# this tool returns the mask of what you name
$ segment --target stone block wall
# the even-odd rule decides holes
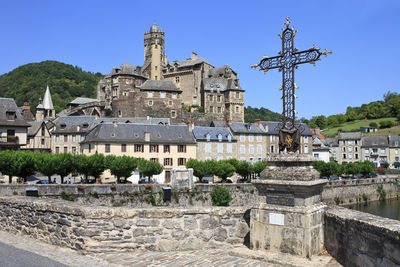
[[[336,206],[330,206],[325,213],[324,218],[324,243],[327,250],[336,260],[345,266],[400,266],[400,225],[399,221],[385,218]]]
[[[51,201],[29,197],[13,197],[0,197],[0,226],[3,230],[25,234],[52,244],[82,250],[94,252],[103,252],[111,250],[130,250],[139,249],[161,251],[194,250],[209,248],[229,248],[247,243],[249,236],[249,211],[245,208],[224,207],[179,209],[171,208],[134,209],[130,208],[113,208],[90,206],[82,207],[79,203],[56,200]]]

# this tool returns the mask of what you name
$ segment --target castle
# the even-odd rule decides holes
[[[140,67],[125,62],[121,67],[113,68],[97,85],[97,99],[78,98],[70,103],[69,108],[65,111],[66,115],[95,115],[99,117],[144,117],[148,116],[170,118],[172,123],[180,123],[195,120],[198,125],[208,125],[213,121],[222,121],[228,120],[240,122],[244,122],[244,114],[245,92],[241,87],[236,72],[226,65],[216,68],[202,58],[198,57],[196,53],[192,53],[191,58],[185,60],[168,62],[165,52],[164,31],[154,23],[144,35],[144,64]]]

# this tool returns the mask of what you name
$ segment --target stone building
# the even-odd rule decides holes
[[[386,136],[373,136],[371,137],[362,137],[361,152],[361,157],[363,161],[365,160],[373,162],[377,167],[380,167],[382,163],[389,162],[389,148],[388,137]]]
[[[227,159],[236,158],[237,152],[237,139],[233,137],[231,133],[228,128],[224,127],[209,127],[195,126],[193,129],[193,134],[197,144],[196,160],[222,160]]]
[[[94,115],[102,117],[153,116],[170,118],[173,123],[185,122],[189,119],[193,119],[205,125],[209,125],[212,120],[223,120],[228,119],[240,122],[244,122],[244,106],[245,100],[244,91],[240,86],[239,80],[236,72],[227,65],[219,68],[215,68],[203,58],[199,58],[196,53],[192,53],[192,57],[185,60],[168,62],[165,52],[164,32],[154,23],[144,37],[144,64],[140,67],[125,62],[121,67],[114,68],[98,83],[97,90],[97,102],[90,100],[85,102],[74,100],[69,107],[69,111],[65,111],[65,115]]]
[[[340,132],[339,135],[338,139],[339,151],[339,157],[337,158],[337,162],[341,164],[341,163],[346,162],[356,162],[360,161],[361,157],[361,153],[360,149],[361,145],[361,132]]]
[[[329,154],[330,160],[338,162],[341,154],[339,150],[339,142],[338,138],[326,138],[324,141],[325,145],[329,148]]]
[[[21,146],[25,146],[27,142],[27,130],[30,125],[24,120],[23,116],[15,103],[14,99],[8,98],[0,98],[0,151],[5,150],[20,150]]]
[[[43,101],[40,97],[39,102],[39,103],[36,108],[36,120],[47,120],[55,118],[56,115],[51,96],[49,88],[49,86],[47,86],[44,96]]]
[[[27,138],[27,144],[23,149],[31,150],[32,151],[47,152],[51,152],[51,143],[52,145],[51,138],[51,134],[47,126],[45,121],[41,120],[37,121],[27,122],[31,125],[28,129]]]
[[[400,136],[388,136],[389,150],[389,161],[391,165],[391,167],[395,168],[400,169]]]
[[[184,125],[145,125],[126,123],[103,123],[96,126],[87,135],[85,140],[81,142],[82,154],[91,155],[95,153],[120,156],[125,155],[154,161],[158,162],[164,166],[163,172],[157,177],[157,181],[161,183],[170,183],[171,171],[174,168],[185,168],[186,161],[190,158],[196,158],[196,143],[192,133],[189,127]]]

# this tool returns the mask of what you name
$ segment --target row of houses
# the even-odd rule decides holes
[[[400,156],[399,152],[400,148],[400,136],[375,136],[363,137],[361,132],[340,132],[337,138],[328,138],[321,140],[321,138],[316,137],[313,141],[313,153],[314,157],[326,161],[333,160],[339,163],[343,163],[365,161],[371,161],[375,163],[377,167],[379,167],[387,162],[391,168],[400,168]]]

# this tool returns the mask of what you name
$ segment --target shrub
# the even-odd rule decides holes
[[[380,167],[375,170],[380,174],[385,174],[385,168],[384,167]]]
[[[362,195],[362,198],[365,203],[366,202],[368,201],[368,194],[367,196],[364,192]]]
[[[228,204],[232,199],[229,189],[224,186],[216,186],[211,192],[212,205],[217,206],[227,206]]]
[[[75,201],[75,196],[71,193],[63,191],[60,194],[61,198],[65,200],[71,201]]]
[[[371,127],[378,128],[378,124],[376,122],[372,122],[368,125]]]
[[[377,191],[379,194],[379,199],[380,201],[384,201],[386,198],[386,192],[383,188],[383,185],[379,185]]]

